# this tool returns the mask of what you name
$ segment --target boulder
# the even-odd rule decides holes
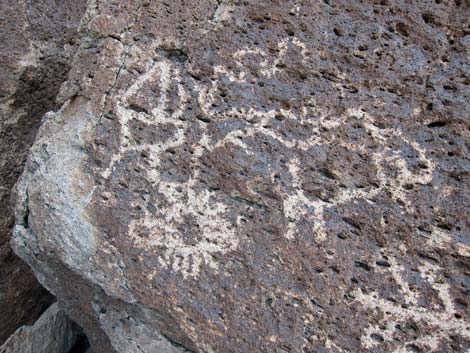
[[[9,244],[14,221],[13,211],[10,205],[11,190],[23,169],[29,148],[33,141],[43,115],[50,110],[57,110],[60,106],[55,100],[61,84],[66,78],[73,56],[79,44],[77,29],[81,18],[86,8],[86,0],[62,1],[44,0],[40,1],[14,0],[5,0],[0,3],[0,185],[0,314],[0,345],[21,325],[32,324],[53,301],[52,296],[37,282],[28,266],[13,253]]]
[[[468,3],[461,1],[412,2],[406,1],[161,1],[91,1],[82,20],[84,33],[67,81],[62,86],[59,96],[65,103],[58,112],[47,113],[16,189],[14,249],[33,269],[40,282],[58,298],[60,306],[85,329],[95,353],[221,352],[463,352],[470,349],[468,320],[470,205],[468,143],[470,135]]]
[[[20,328],[12,335],[8,339],[0,348],[0,353],[69,353],[70,351],[81,334],[80,328],[75,324],[59,309],[57,304],[53,303],[32,326],[24,326]]]

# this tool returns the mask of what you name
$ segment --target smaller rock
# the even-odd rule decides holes
[[[66,316],[58,307],[57,302],[47,309],[47,311],[31,326],[21,326],[0,348],[0,353],[68,353],[74,345],[81,333],[80,328],[70,320]]]

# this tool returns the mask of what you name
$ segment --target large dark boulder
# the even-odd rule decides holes
[[[470,200],[469,179],[469,49],[468,4],[462,1],[116,1],[90,2],[83,22],[84,35],[67,82],[62,86],[59,98],[65,102],[59,112],[47,114],[16,190],[15,251],[31,266],[42,283],[58,297],[60,306],[86,330],[96,353],[173,352],[464,352],[470,349],[468,320]]]

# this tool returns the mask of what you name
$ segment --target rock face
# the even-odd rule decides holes
[[[81,332],[78,326],[69,320],[64,313],[60,311],[57,304],[52,304],[33,326],[24,326],[17,330],[0,348],[0,353],[27,353],[31,352],[38,353],[66,353],[70,352]]]
[[[469,303],[470,164],[469,159],[469,80],[470,30],[468,22],[469,5],[463,1],[211,1],[90,1],[83,19],[83,38],[68,79],[59,93],[65,103],[59,112],[47,114],[17,188],[16,226],[13,244],[16,252],[31,265],[40,281],[58,297],[59,303],[85,330],[96,353],[173,352],[464,352],[470,348]]]
[[[33,323],[52,301],[52,296],[39,285],[28,266],[13,254],[9,242],[14,221],[13,211],[10,205],[10,192],[22,171],[27,155],[28,150],[33,141],[42,117],[46,112],[61,107],[54,100],[70,68],[70,62],[78,45],[77,27],[86,7],[86,0],[43,1],[5,0],[0,3],[0,193],[0,314],[0,344],[21,325]]]

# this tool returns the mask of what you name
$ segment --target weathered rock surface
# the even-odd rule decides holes
[[[59,112],[47,114],[18,185],[14,250],[31,265],[41,282],[57,296],[60,304],[86,331],[96,352],[408,352],[464,352],[470,349],[469,308],[469,136],[469,5],[463,1],[192,1],[108,1],[90,2],[82,26],[84,36],[69,76],[59,95],[66,102]]]
[[[24,326],[18,329],[0,348],[0,353],[69,353],[77,339],[81,335],[81,331],[79,327],[67,318],[65,314],[59,309],[57,303],[50,306],[32,326]]]
[[[86,0],[60,1],[44,0],[40,1],[20,0],[5,0],[0,2],[0,188],[0,314],[0,344],[21,325],[32,324],[52,301],[52,297],[37,282],[28,266],[13,254],[9,242],[14,221],[13,211],[10,205],[10,192],[23,169],[28,150],[33,141],[42,117],[46,112],[61,107],[54,101],[61,84],[66,78],[70,63],[78,44],[77,27],[86,7]]]

